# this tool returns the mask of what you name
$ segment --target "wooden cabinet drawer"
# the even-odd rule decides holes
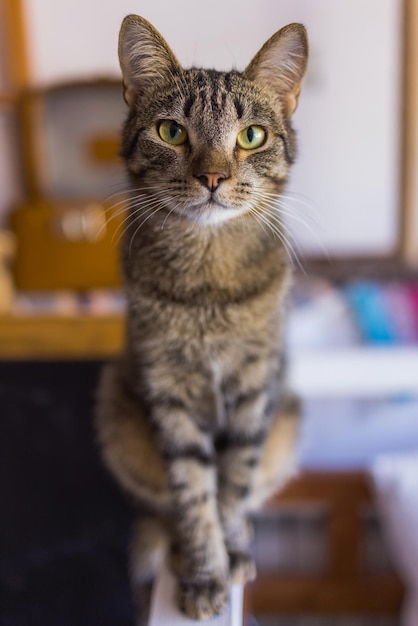
[[[16,235],[18,248],[14,269],[14,273],[17,289],[29,290],[72,289],[81,290],[93,288],[114,287],[120,284],[118,243],[123,230],[124,208],[120,203],[114,209],[94,200],[79,200],[57,201],[40,200],[28,203],[18,207],[11,217],[12,228]]]

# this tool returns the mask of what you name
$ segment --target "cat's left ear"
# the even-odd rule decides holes
[[[133,14],[127,16],[123,21],[119,36],[119,58],[123,77],[124,97],[128,105],[132,107],[151,88],[181,72],[181,68],[176,58],[167,43],[156,29],[144,18]]]
[[[306,30],[303,25],[294,23],[284,27],[272,36],[264,45],[245,70],[245,75],[251,80],[266,85],[271,89],[284,101],[287,115],[290,116],[296,109],[302,81],[307,65],[308,55],[308,42]]]

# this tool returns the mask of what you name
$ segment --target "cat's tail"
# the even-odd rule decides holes
[[[133,530],[130,548],[130,579],[133,592],[134,605],[137,616],[136,626],[142,626],[148,624],[148,620],[151,600],[151,593],[155,578],[161,566],[168,548],[168,536],[167,531],[162,520],[152,515],[141,515],[135,524]]]

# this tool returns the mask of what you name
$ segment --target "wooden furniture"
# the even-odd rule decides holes
[[[402,232],[401,248],[407,261],[417,267],[418,261],[418,114],[418,39],[416,35],[418,31],[418,0],[406,0],[404,15],[404,27],[405,31],[404,50],[405,65],[404,74],[404,88],[405,94],[403,110],[404,114],[403,137],[403,178],[402,183],[403,193]]]
[[[23,0],[0,0],[0,34],[2,41],[0,52],[0,115],[5,113],[16,121],[15,128],[7,130],[8,139],[18,146],[19,158],[16,176],[21,182],[20,201],[10,208],[9,225],[16,235],[17,247],[13,269],[16,287],[21,290],[88,289],[103,287],[111,288],[120,284],[117,243],[123,230],[126,203],[122,191],[126,184],[123,168],[118,154],[120,127],[126,111],[118,78],[78,80],[39,85],[34,78],[31,63],[31,37],[27,3]]]
[[[125,177],[119,154],[119,129],[126,111],[121,95],[120,82],[115,80],[92,80],[84,82],[73,81],[67,84],[24,90],[19,97],[18,114],[24,177],[26,185],[25,200],[16,206],[10,216],[10,223],[18,242],[14,271],[16,287],[21,290],[86,289],[102,287],[109,288],[120,285],[117,245],[123,231],[126,210]]]
[[[62,316],[44,314],[18,317],[14,315],[3,316],[0,320],[0,360],[41,360],[45,359],[58,360],[74,359],[83,360],[108,359],[113,358],[119,353],[122,343],[124,323],[122,315],[103,315],[97,316],[78,314]]]
[[[246,611],[256,614],[365,615],[389,615],[398,613],[403,599],[403,586],[394,574],[376,575],[367,575],[361,567],[364,538],[361,527],[361,514],[365,506],[371,504],[373,498],[367,476],[360,472],[305,473],[291,481],[270,503],[270,507],[308,503],[320,504],[326,507],[327,515],[326,529],[328,549],[328,564],[323,573],[308,576],[264,574],[260,572],[255,582],[246,589]]]

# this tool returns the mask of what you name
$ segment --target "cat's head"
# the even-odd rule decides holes
[[[120,33],[119,54],[123,77],[125,99],[130,109],[123,131],[122,152],[134,188],[138,205],[151,212],[161,209],[162,220],[170,214],[204,224],[217,223],[258,210],[262,205],[271,206],[273,196],[282,188],[295,155],[295,140],[290,118],[296,107],[302,79],[306,68],[308,49],[306,31],[301,24],[291,24],[283,28],[269,39],[242,73],[195,69],[184,70],[165,41],[149,22],[139,16],[129,15],[123,22]]]

